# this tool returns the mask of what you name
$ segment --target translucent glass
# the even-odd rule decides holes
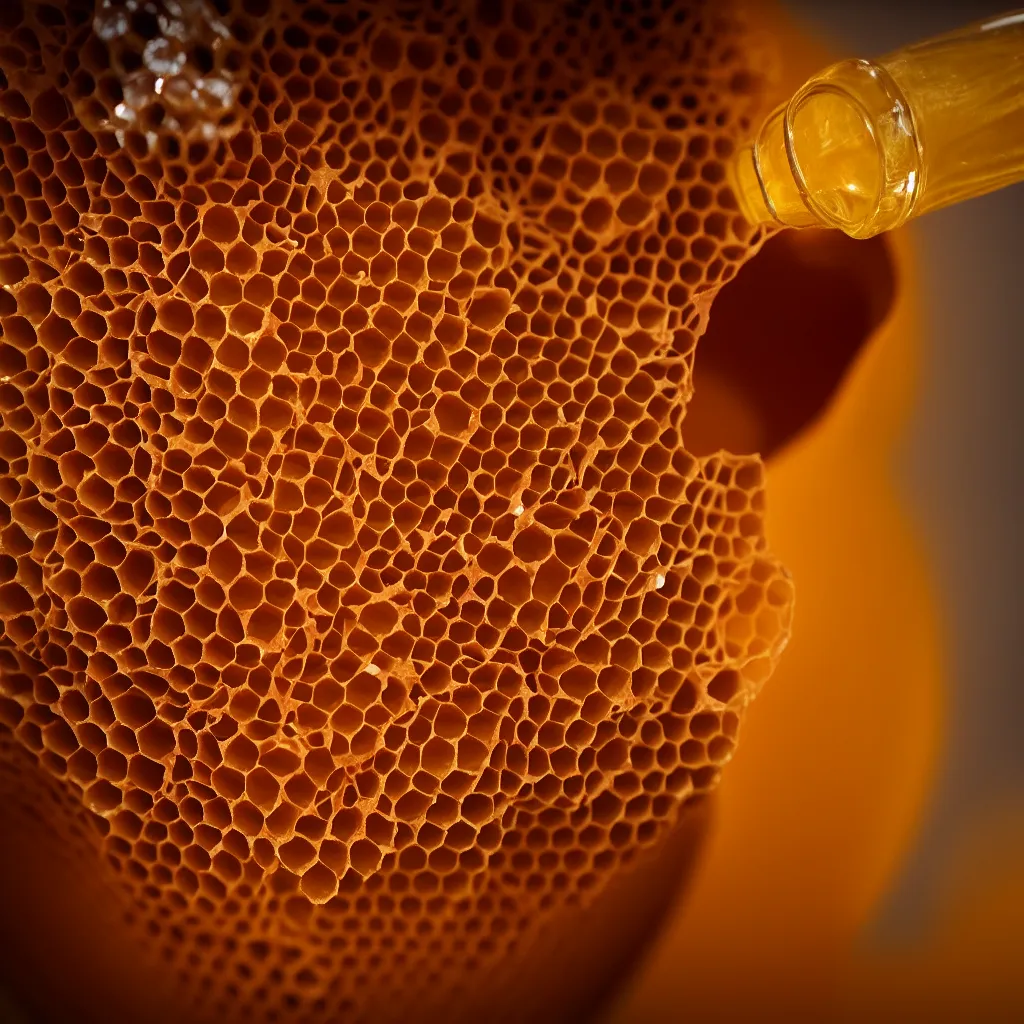
[[[752,145],[740,150],[731,171],[743,212],[752,223],[773,222],[787,226],[824,226],[838,228],[855,237],[868,237],[899,226],[911,217],[1024,179],[1024,10],[974,24],[961,30],[908,47],[875,61],[853,60],[835,64],[810,79],[789,102],[771,113]]]

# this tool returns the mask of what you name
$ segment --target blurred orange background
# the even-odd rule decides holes
[[[896,273],[892,307],[867,340],[822,418],[770,461],[768,539],[794,577],[798,597],[793,639],[778,670],[751,710],[735,759],[724,773],[713,830],[694,884],[605,1024],[641,1021],[1024,1021],[1024,696],[1020,648],[1022,547],[1019,537],[1024,420],[1020,410],[1022,301],[1018,269],[1024,256],[1024,191],[1019,187],[929,217],[887,239]],[[796,28],[785,32],[784,91],[838,56],[871,56],[991,14],[999,8],[965,2],[928,6],[798,2]],[[832,34],[828,50],[806,43]]]

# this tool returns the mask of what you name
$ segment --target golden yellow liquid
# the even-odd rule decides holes
[[[754,143],[739,153],[733,168],[733,181],[743,212],[752,223],[773,222],[786,226],[824,226],[838,228],[855,237],[867,237],[898,226],[913,216],[1024,180],[1024,10],[978,23],[959,31],[902,49],[877,61],[844,61],[811,78],[788,103],[770,115]]]

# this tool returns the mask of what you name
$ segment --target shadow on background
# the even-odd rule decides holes
[[[694,368],[694,395],[686,411],[685,430],[687,450],[702,457],[722,449],[738,454],[759,453],[766,460],[815,424],[831,401],[858,353],[891,310],[895,286],[895,269],[884,237],[858,242],[836,231],[811,230],[781,233],[769,239],[762,248],[715,297],[706,331],[698,343]]]
[[[608,1022],[812,1020],[821,1021],[1016,1021],[1024,1019],[1024,994],[1018,980],[1024,944],[1024,657],[1019,637],[1024,618],[1024,344],[1024,291],[1024,184],[921,218],[897,244],[912,244],[917,309],[897,309],[843,383],[837,406],[781,453],[769,476],[769,543],[796,577],[797,601],[794,642],[751,715],[722,787],[719,820],[691,900],[675,918]],[[831,41],[831,57],[876,55],[999,12],[1004,4],[963,0],[942,4],[792,0],[788,5],[817,37]],[[710,338],[724,326],[712,307]],[[704,369],[728,364],[723,350]]]

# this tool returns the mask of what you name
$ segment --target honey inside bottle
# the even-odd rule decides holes
[[[837,228],[862,239],[897,227],[911,217],[1024,180],[1024,10],[994,18],[903,49],[875,61],[851,60],[832,65],[809,80],[791,100],[770,115],[753,143],[739,152],[732,169],[733,182],[745,216],[753,223],[771,222],[791,227],[820,226]]]

